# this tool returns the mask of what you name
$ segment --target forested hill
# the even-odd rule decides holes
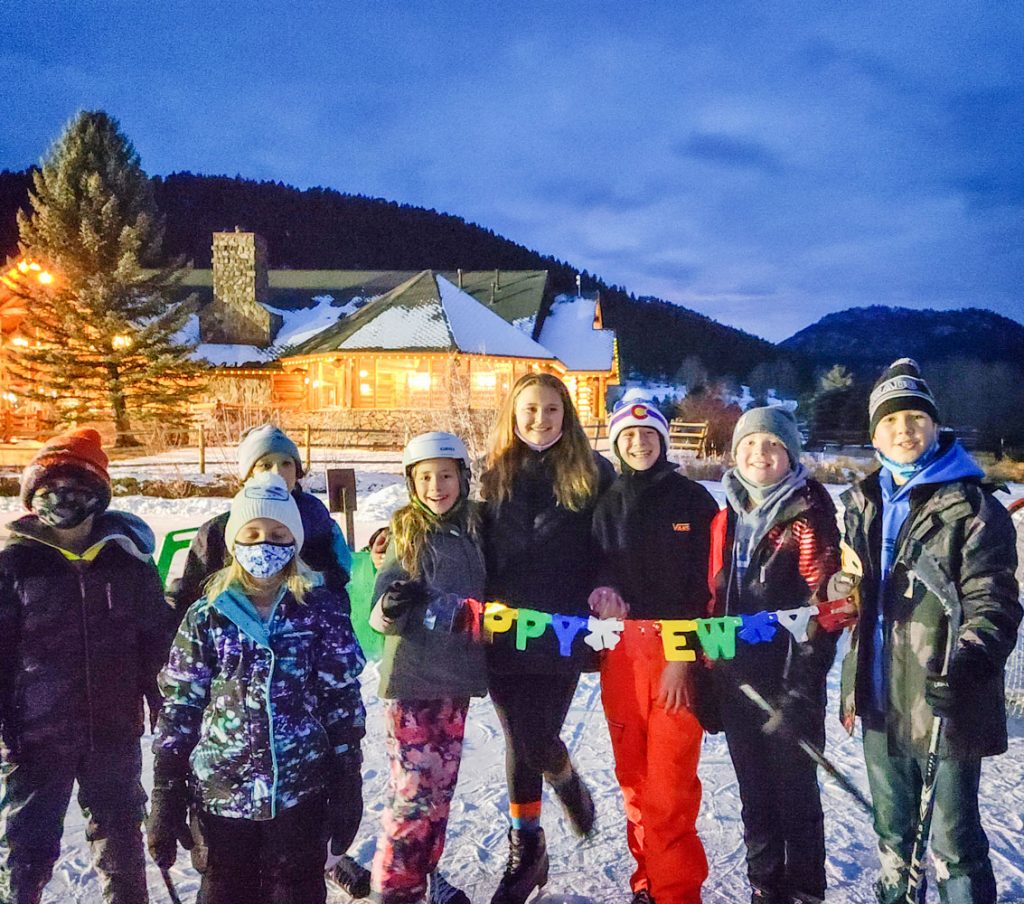
[[[165,251],[170,255],[182,254],[197,267],[210,267],[212,232],[236,227],[257,232],[267,240],[271,267],[302,269],[546,269],[555,291],[574,292],[577,270],[566,263],[534,251],[458,217],[418,207],[321,188],[299,190],[279,183],[179,173],[153,179],[156,201],[166,220]],[[673,377],[686,357],[698,357],[712,376],[730,375],[742,379],[758,364],[775,358],[778,352],[770,343],[679,306],[655,299],[638,299],[584,271],[581,278],[585,290],[601,289],[606,326],[617,331],[623,371],[654,377]],[[30,172],[0,172],[0,255],[13,255],[17,248],[16,209],[27,206]]]
[[[840,362],[856,374],[872,378],[894,359],[905,356],[914,357],[922,366],[955,358],[973,359],[990,364],[996,362],[1019,366],[1024,360],[1024,325],[989,310],[975,308],[947,311],[876,306],[849,309],[828,315],[781,343],[781,349],[809,360],[821,368]]]

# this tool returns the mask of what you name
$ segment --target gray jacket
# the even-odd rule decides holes
[[[380,697],[388,699],[434,699],[450,697],[484,696],[486,692],[486,668],[483,646],[469,634],[451,632],[452,604],[469,597],[483,602],[485,574],[484,559],[478,541],[464,525],[465,519],[440,520],[428,536],[424,556],[424,579],[430,591],[430,601],[393,620],[382,619],[378,605],[370,624],[386,635],[380,670]],[[408,580],[410,576],[399,563],[392,541],[376,580],[373,597],[377,603],[392,582]]]

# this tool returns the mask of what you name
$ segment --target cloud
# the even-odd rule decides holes
[[[777,155],[764,145],[756,141],[723,134],[694,133],[687,140],[676,145],[674,149],[679,156],[729,167],[759,170],[768,174],[776,173],[782,169],[781,163]]]

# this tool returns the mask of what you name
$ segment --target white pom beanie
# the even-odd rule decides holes
[[[288,527],[295,539],[297,549],[301,551],[304,540],[304,531],[298,507],[283,478],[271,472],[263,472],[250,478],[232,500],[229,517],[225,529],[225,540],[228,551],[233,552],[236,535],[249,521],[259,518],[273,519]]]

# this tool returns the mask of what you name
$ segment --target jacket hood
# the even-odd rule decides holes
[[[95,517],[88,547],[82,554],[76,554],[74,558],[89,558],[87,553],[110,542],[117,543],[129,554],[143,561],[149,560],[155,550],[155,536],[151,528],[140,518],[132,513],[113,510],[108,510]],[[31,540],[66,552],[55,542],[51,529],[40,521],[36,514],[27,514],[7,524],[13,540]]]
[[[971,456],[953,436],[943,436],[940,440],[939,455],[904,484],[894,488],[892,499],[900,498],[909,493],[914,487],[947,483],[958,480],[979,480],[984,477],[984,473]]]

